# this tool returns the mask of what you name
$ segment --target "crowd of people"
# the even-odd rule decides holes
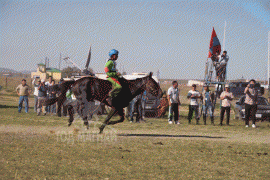
[[[33,96],[34,94],[34,112],[38,113],[36,114],[40,116],[43,112],[43,115],[49,114],[56,115],[56,104],[51,105],[47,107],[45,101],[50,98],[55,98],[58,92],[58,90],[55,85],[55,81],[53,80],[51,76],[50,75],[47,82],[45,82],[45,79],[39,79],[35,78],[32,82],[34,89]],[[19,103],[18,112],[21,113],[23,102],[26,104],[24,104],[25,108],[25,112],[28,113],[29,109],[28,97],[32,91],[30,87],[26,84],[26,80],[24,79],[23,79],[21,84],[16,88],[17,93],[20,97],[19,99]],[[63,80],[61,79],[59,83],[60,84]]]
[[[193,83],[192,89],[188,92],[187,97],[190,101],[189,103],[188,122],[190,124],[193,117],[195,111],[195,116],[196,124],[198,124],[202,113],[204,125],[206,125],[207,114],[211,120],[211,124],[214,124],[214,104],[215,94],[209,89],[209,85],[205,83],[202,93],[197,90],[197,86]],[[256,82],[253,78],[249,83],[244,92],[246,96],[245,101],[245,119],[246,127],[249,127],[249,120],[251,119],[253,128],[256,128],[256,117],[255,117],[257,109],[258,90],[255,87]],[[172,87],[168,88],[167,96],[169,104],[169,108],[168,123],[173,125],[173,116],[175,124],[180,124],[179,119],[179,106],[181,105],[180,100],[180,94],[177,81],[172,81]],[[234,97],[228,85],[225,85],[225,90],[221,93],[220,98],[221,102],[220,115],[220,124],[222,127],[225,114],[225,112],[227,117],[226,121],[226,125],[230,125],[230,121],[231,103]],[[200,110],[199,104],[201,103],[202,105]],[[166,101],[166,98],[163,97],[163,101]]]
[[[207,116],[209,116],[211,120],[211,124],[214,124],[214,106],[215,94],[209,88],[209,87],[206,83],[201,94],[197,89],[197,85],[193,84],[191,90],[187,94],[187,98],[189,102],[188,123],[190,124],[193,117],[198,125],[202,114],[204,124],[206,125]],[[45,101],[50,98],[55,98],[59,92],[58,91],[57,86],[54,86],[55,82],[50,76],[47,82],[43,79],[35,79],[31,82],[34,87],[34,111],[39,115],[45,115],[49,113],[56,116],[56,103],[47,107]],[[167,94],[164,94],[158,107],[157,117],[163,117],[166,113],[167,108],[169,105],[168,120],[168,124],[173,124],[173,119],[175,124],[180,124],[179,117],[179,108],[181,104],[180,97],[180,92],[178,88],[178,82],[173,80],[172,85],[173,86],[168,89]],[[245,100],[245,117],[246,127],[249,127],[249,119],[252,119],[252,125],[255,129],[257,103],[258,92],[255,88],[255,80],[252,79],[245,90],[246,97]],[[131,122],[139,122],[144,121],[145,111],[145,105],[147,98],[147,92],[145,91],[144,93],[135,97],[130,103],[127,109],[128,109],[127,116]],[[222,92],[220,96],[221,103],[220,114],[220,125],[223,125],[224,116],[226,112],[226,124],[230,125],[231,102],[234,98],[233,94],[231,93],[228,85],[225,85],[225,91]],[[18,95],[20,96],[19,101],[18,112],[21,113],[23,102],[25,103],[25,112],[29,113],[29,102],[28,97],[32,91],[30,87],[26,84],[26,80],[24,78],[21,83],[16,89]],[[71,100],[71,92],[70,89],[67,93],[67,101]],[[64,117],[66,114],[65,106],[63,109]],[[134,121],[134,115],[136,112],[136,121]],[[62,80],[58,83],[61,84]]]

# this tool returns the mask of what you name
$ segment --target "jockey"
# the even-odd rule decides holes
[[[112,89],[109,93],[107,100],[107,101],[111,106],[112,102],[112,99],[116,97],[120,91],[121,91],[122,87],[118,80],[121,75],[121,74],[117,72],[116,67],[116,62],[115,62],[118,58],[118,56],[119,52],[117,50],[113,49],[109,52],[110,59],[107,62],[104,69],[107,75],[107,79],[111,84],[112,82]]]

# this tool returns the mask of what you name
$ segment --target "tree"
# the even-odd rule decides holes
[[[69,67],[63,69],[62,72],[62,77],[66,77],[70,78],[73,74],[77,73],[81,73],[80,69],[76,67],[71,67],[67,66]]]

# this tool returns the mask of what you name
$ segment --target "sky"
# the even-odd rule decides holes
[[[118,69],[127,73],[138,72],[154,72],[154,75],[159,70],[161,78],[182,79],[203,79],[208,52],[211,34],[214,27],[223,49],[227,50],[230,57],[227,74],[228,79],[235,79],[243,77],[248,79],[252,78],[266,80],[268,67],[268,34],[270,30],[270,0],[209,0],[161,1],[157,0],[107,1],[37,0],[0,0],[0,67],[18,70],[35,70],[38,63],[45,61],[45,57],[49,58],[51,67],[59,68],[60,52],[63,57],[68,57],[82,68],[85,66],[90,44],[92,49],[92,53],[90,65],[97,73],[103,72],[108,53],[112,48],[120,51],[117,63]],[[224,24],[226,20],[225,48],[223,45],[224,37]],[[61,69],[67,67],[68,63],[61,61]]]

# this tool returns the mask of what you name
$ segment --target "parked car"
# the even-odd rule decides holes
[[[156,97],[155,97],[148,93],[147,96],[145,103],[145,116],[148,117],[156,117],[157,115],[158,110],[157,106],[158,107],[160,103],[160,99]]]
[[[238,98],[244,95],[244,91],[247,86],[250,83],[248,82],[231,82],[230,84],[229,82],[230,91],[233,93],[234,97]],[[260,83],[256,83],[255,86],[255,87],[258,91],[259,95],[261,95],[261,97],[264,93],[264,87],[261,87]]]
[[[270,105],[266,98],[259,96],[258,99],[258,103],[256,115],[256,119],[259,120],[270,120]],[[245,103],[244,105],[245,100],[245,96],[243,96],[236,102],[235,107],[235,113],[237,118],[241,119],[245,119]]]

